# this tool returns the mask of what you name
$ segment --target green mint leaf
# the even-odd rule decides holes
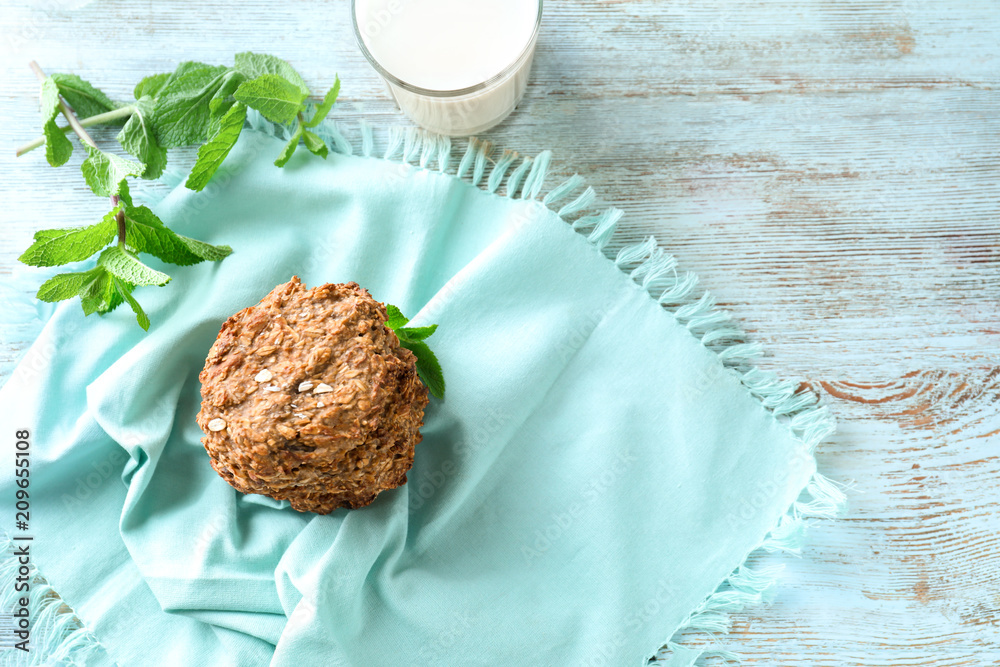
[[[87,183],[96,195],[108,197],[116,195],[120,192],[120,183],[128,176],[141,176],[147,167],[141,163],[129,160],[99,150],[88,145],[86,146],[89,156],[82,164],[81,169]]]
[[[43,133],[46,139],[45,148],[46,159],[51,166],[57,167],[61,166],[67,162],[71,156],[73,151],[73,144],[63,131],[59,128],[55,120],[49,120],[43,124]]]
[[[109,275],[107,282],[106,301],[100,305],[97,311],[101,316],[116,309],[124,302],[124,298],[114,284],[113,277]]]
[[[39,289],[37,296],[41,301],[54,302],[68,299],[79,295],[85,315],[108,312],[120,305],[122,298],[115,288],[111,277],[103,267],[98,266],[84,272],[59,274],[46,281]]]
[[[56,266],[86,259],[110,243],[117,235],[117,225],[115,217],[118,207],[107,213],[100,222],[90,226],[64,229],[43,230],[35,234],[35,242],[18,258],[21,262],[33,266]]]
[[[303,128],[299,125],[291,138],[283,148],[281,153],[274,164],[279,167],[284,167],[290,159],[294,153],[302,136]]]
[[[166,262],[184,266],[198,263],[202,261],[220,261],[233,252],[229,246],[217,246],[179,235],[165,226],[159,218],[147,207],[136,207],[126,206],[126,244],[138,252],[146,252]]]
[[[166,274],[155,270],[142,263],[136,255],[119,245],[114,245],[105,249],[98,258],[98,266],[102,266],[112,275],[138,286],[149,285],[161,286],[167,284],[172,279]]]
[[[168,73],[156,74],[145,77],[137,86],[134,92],[136,99],[146,96],[157,98],[164,89],[178,79],[193,71],[203,69],[211,69],[213,66],[197,61],[183,61],[176,67],[174,72]]]
[[[136,316],[138,323],[143,330],[148,331],[150,325],[150,321],[148,317],[131,293],[133,286],[117,277],[112,277],[112,283],[117,293],[129,304]]]
[[[114,288],[112,277],[104,267],[99,266],[94,269],[94,279],[80,292],[81,302],[85,315],[90,315],[96,312],[102,314],[112,311],[121,303],[121,299]]]
[[[307,97],[310,91],[302,78],[289,63],[277,57],[265,54],[259,54],[248,52],[236,54],[234,68],[248,79],[255,79],[265,74],[277,75],[295,85]]]
[[[405,327],[394,330],[400,341],[413,342],[417,342],[422,341],[430,337],[436,330],[438,325],[435,324],[430,326],[410,328]]]
[[[436,331],[438,325],[432,325],[425,327],[405,328],[409,321],[402,313],[399,308],[391,304],[385,304],[387,313],[386,326],[395,332],[401,346],[413,352],[416,358],[416,368],[419,376],[433,396],[443,400],[445,389],[445,382],[440,364],[428,345],[423,341]]]
[[[164,87],[176,80],[196,70],[209,69],[216,67],[199,61],[184,61],[179,63],[164,85]]]
[[[401,345],[413,352],[417,359],[416,368],[419,376],[433,396],[443,400],[445,392],[445,382],[440,364],[428,345],[423,342],[401,342]]]
[[[401,312],[399,308],[391,304],[385,304],[388,316],[386,323],[386,326],[394,331],[397,331],[405,326],[410,321]]]
[[[58,86],[51,76],[42,81],[40,95],[40,106],[43,123],[55,119],[59,112],[59,95]]]
[[[210,112],[214,117],[222,117],[234,104],[236,100],[232,97],[236,90],[246,79],[242,74],[232,69],[224,76],[223,81],[219,88],[209,102]]]
[[[197,160],[186,182],[186,187],[192,190],[199,191],[203,189],[228,155],[239,137],[246,119],[246,106],[240,102],[236,102],[222,118],[218,131],[204,144],[199,148]]]
[[[217,262],[222,260],[232,254],[232,248],[227,245],[214,245],[198,240],[177,234],[178,238],[184,245],[187,249],[202,260]]]
[[[316,109],[311,119],[306,123],[306,127],[311,128],[315,127],[327,117],[338,97],[341,83],[338,76],[333,86],[327,93],[320,105]]]
[[[130,208],[133,204],[127,180],[123,180],[118,183],[119,190],[117,194],[119,200],[125,202]]]
[[[202,259],[190,251],[180,240],[177,234],[165,226],[159,218],[147,207],[126,207],[126,245],[136,251],[148,253],[166,262],[184,266],[199,263]]]
[[[37,230],[33,236],[34,241],[40,241],[52,239],[60,236],[65,233],[66,229],[45,229],[43,230]]]
[[[41,83],[41,111],[43,123],[43,133],[46,139],[45,152],[48,163],[53,167],[57,167],[66,163],[72,154],[73,144],[57,125],[55,119],[59,112],[59,94],[58,87],[54,79],[50,76]]]
[[[60,93],[65,101],[74,111],[80,120],[116,109],[119,105],[113,101],[104,93],[85,80],[74,74],[67,74],[55,73],[51,77],[57,85]]]
[[[294,120],[303,107],[303,103],[307,95],[293,83],[275,74],[263,74],[257,78],[243,82],[236,90],[234,96],[237,100],[258,111],[266,118],[276,123],[287,124]]]
[[[175,73],[159,92],[155,109],[154,124],[158,143],[165,148],[184,146],[203,142],[208,137],[208,126],[211,115],[210,102],[223,83],[225,76],[229,69],[225,67],[197,67],[195,63],[184,63],[178,70],[181,74]]]
[[[209,140],[219,132],[221,128],[223,115],[219,115],[211,114],[206,129],[205,139],[202,143]]]
[[[94,268],[87,271],[58,274],[54,276],[41,285],[36,295],[39,300],[46,302],[55,302],[72,298],[81,294],[98,276],[104,269]]]
[[[146,97],[150,97],[155,98],[173,74],[169,73],[162,73],[148,76],[143,78],[136,86],[134,90],[134,96],[136,100]]]
[[[167,152],[157,141],[151,118],[154,107],[154,103],[150,97],[144,96],[133,105],[134,111],[116,138],[125,150],[144,164],[145,168],[141,176],[146,179],[155,179],[162,175],[167,163]]]
[[[303,129],[302,135],[304,143],[307,149],[314,154],[319,156],[325,159],[328,155],[328,148],[321,138],[308,130]]]

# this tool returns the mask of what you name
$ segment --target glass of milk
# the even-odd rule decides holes
[[[542,15],[543,0],[351,0],[355,32],[362,52],[383,78],[400,109],[422,127],[440,134],[459,136],[480,133],[498,124],[512,112],[525,92]]]

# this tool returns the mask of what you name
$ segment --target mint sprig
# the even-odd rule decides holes
[[[436,356],[425,341],[429,337],[437,330],[437,324],[424,327],[406,327],[409,321],[395,305],[386,304],[388,318],[384,324],[396,334],[401,346],[412,351],[416,358],[416,367],[418,375],[433,396],[443,400],[445,391],[445,383],[441,366]]]
[[[157,179],[165,170],[169,148],[199,144],[197,159],[185,185],[196,192],[205,188],[238,140],[251,107],[273,122],[287,125],[293,138],[282,150],[275,164],[284,167],[301,141],[309,151],[326,159],[329,147],[312,131],[330,112],[340,92],[339,77],[308,119],[310,89],[290,64],[273,56],[248,52],[236,54],[233,67],[216,66],[194,61],[181,62],[174,71],[146,76],[134,87],[134,101],[119,103],[76,74],[45,75],[35,63],[30,64],[42,82],[40,95],[43,136],[17,150],[18,156],[44,145],[47,162],[58,168],[69,160],[75,147],[67,135],[72,129],[88,152],[80,170],[94,194],[111,199],[111,209],[98,223],[67,229],[39,230],[20,260],[28,265],[50,267],[81,261],[99,253],[96,266],[82,271],[58,274],[42,284],[36,296],[43,301],[59,301],[79,297],[85,314],[106,313],[127,302],[141,327],[147,330],[151,322],[132,293],[137,287],[166,285],[171,277],[142,263],[141,252],[171,264],[186,266],[205,261],[220,261],[233,252],[229,246],[210,244],[172,232],[149,208],[133,204],[128,183],[131,178]],[[133,160],[99,148],[86,131],[87,127],[107,124],[122,125],[116,140]],[[60,113],[69,121],[67,127],[56,124]]]

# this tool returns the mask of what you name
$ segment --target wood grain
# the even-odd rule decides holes
[[[997,488],[1000,483],[1000,105],[1000,7],[995,0],[771,0],[549,0],[532,81],[522,107],[489,138],[526,154],[551,147],[556,153],[555,177],[577,171],[627,214],[619,244],[653,233],[711,288],[770,352],[763,365],[784,375],[801,376],[822,394],[840,419],[840,432],[818,453],[822,469],[848,485],[852,508],[844,520],[816,524],[803,557],[790,563],[773,606],[743,612],[722,645],[758,665],[1000,665],[1000,547]],[[172,1],[157,3],[5,0],[0,17],[2,64],[0,173],[4,183],[0,275],[8,276],[34,228],[87,223],[104,211],[75,174],[80,157],[58,171],[45,166],[39,152],[14,161],[13,148],[37,134],[37,86],[26,63],[34,57],[47,71],[74,71],[123,99],[141,75],[169,69],[182,58],[227,63],[237,50],[271,51],[292,61],[316,89],[325,89],[336,70],[345,82],[337,116],[348,129],[361,116],[378,125],[406,125],[353,43],[346,0],[281,4],[252,0],[230,6]],[[1,326],[0,366],[16,357],[26,342],[17,327]]]

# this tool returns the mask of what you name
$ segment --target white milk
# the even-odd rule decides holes
[[[499,123],[512,111],[523,95],[531,65],[537,31],[541,0],[354,0],[355,27],[360,42],[367,56],[381,73],[400,108],[413,120],[429,130],[450,135],[466,135],[481,132]]]

